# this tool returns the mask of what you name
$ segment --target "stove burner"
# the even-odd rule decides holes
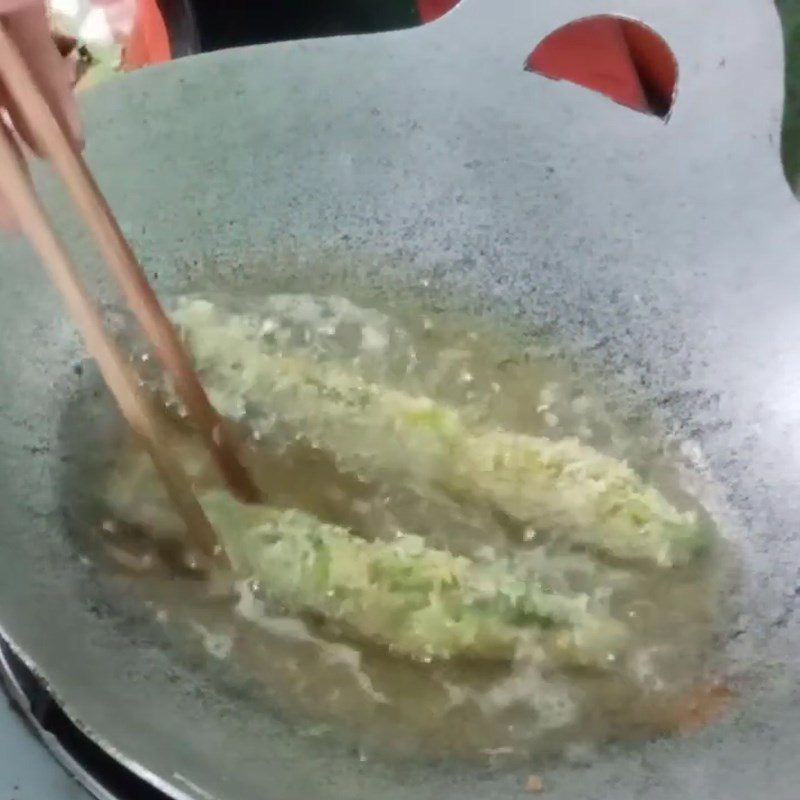
[[[93,741],[72,722],[51,695],[48,689],[14,653],[6,641],[0,638],[0,682],[16,711],[21,715],[28,726],[65,769],[72,776],[98,800],[168,800],[167,795],[130,770]]]

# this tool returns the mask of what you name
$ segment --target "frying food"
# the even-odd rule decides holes
[[[595,742],[681,730],[676,712],[701,688],[719,680],[712,664],[720,560],[713,525],[649,430],[608,414],[602,401],[554,360],[516,352],[519,342],[478,324],[396,307],[390,314],[334,296],[289,295],[186,297],[171,312],[215,408],[229,420],[246,464],[265,501],[245,506],[227,492],[201,438],[147,352],[138,363],[143,384],[161,404],[166,444],[190,477],[227,557],[199,581],[184,529],[147,456],[132,440],[114,454],[104,493],[110,518],[97,542],[178,643],[223,661],[227,681],[241,668],[302,728],[331,729],[337,737],[353,734],[362,749],[495,758],[498,753],[527,756],[577,747],[582,753]]]
[[[625,641],[625,628],[606,614],[588,609],[588,595],[562,596],[545,590],[523,560],[503,559],[484,564],[427,546],[420,535],[402,535],[391,542],[365,541],[342,527],[326,524],[304,512],[242,505],[225,492],[215,491],[203,498],[203,505],[236,569],[258,581],[266,594],[294,613],[311,612],[338,623],[362,637],[387,646],[392,652],[421,660],[466,656],[495,660],[512,658],[520,645],[548,637],[560,658],[567,663],[603,666]]]
[[[173,317],[189,346],[213,400],[222,413],[235,418],[248,408],[248,424],[257,428],[277,415],[317,444],[331,451],[343,465],[407,474],[412,481],[432,481],[461,496],[480,499],[513,518],[536,528],[541,526],[593,548],[623,559],[648,559],[663,567],[686,563],[704,548],[707,539],[693,512],[678,512],[656,489],[644,483],[626,463],[604,455],[572,438],[556,440],[498,429],[470,430],[457,408],[369,381],[335,363],[321,363],[272,351],[260,336],[264,321],[255,315],[227,314],[206,300],[194,299],[181,304]]]

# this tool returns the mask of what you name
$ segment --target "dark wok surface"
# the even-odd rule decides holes
[[[465,0],[441,22],[413,31],[230,51],[149,70],[87,98],[88,155],[128,235],[164,293],[218,282],[275,289],[344,290],[362,299],[397,292],[510,322],[523,342],[537,332],[561,344],[565,354],[607,376],[624,408],[657,410],[667,431],[698,444],[706,456],[710,503],[740,550],[745,570],[729,656],[744,693],[741,711],[699,737],[616,750],[591,767],[561,766],[548,771],[548,797],[671,800],[684,796],[749,800],[757,793],[779,800],[796,798],[800,644],[800,348],[799,213],[783,177],[778,157],[783,69],[778,18],[770,5],[756,0],[712,0],[699,16],[695,3],[649,4],[628,0],[614,9],[648,21],[671,43],[680,65],[679,96],[669,125],[635,114],[575,87],[548,82],[522,72],[524,58],[540,38],[559,24],[597,9],[585,0],[533,5],[525,0]],[[110,747],[176,793],[227,798],[509,798],[522,793],[521,774],[497,774],[449,765],[390,766],[360,762],[349,752],[292,736],[284,725],[220,686],[214,676],[177,661],[140,614],[103,593],[67,535],[61,499],[81,462],[79,445],[96,434],[99,405],[84,400],[89,379],[72,371],[81,347],[26,246],[15,243],[0,254],[0,395],[4,402],[0,431],[0,625],[49,681],[76,719]],[[107,290],[84,236],[70,234],[75,250]]]

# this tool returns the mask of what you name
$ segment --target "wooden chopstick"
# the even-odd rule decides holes
[[[237,448],[227,425],[212,406],[193,368],[187,352],[162,308],[157,297],[84,160],[70,143],[47,101],[39,90],[22,56],[0,22],[0,70],[5,86],[38,139],[42,150],[55,166],[100,250],[148,341],[152,344],[163,368],[171,377],[177,391],[228,487],[240,499],[246,502],[258,502],[261,493],[238,457]]]
[[[89,353],[96,361],[103,377],[131,428],[141,438],[186,526],[190,543],[207,557],[214,557],[217,540],[215,533],[196,497],[187,476],[163,444],[164,440],[157,417],[139,388],[137,376],[104,328],[102,317],[86,291],[66,250],[54,231],[36,194],[24,163],[5,130],[0,130],[0,180],[7,202],[11,205],[21,228],[38,254],[83,336]]]

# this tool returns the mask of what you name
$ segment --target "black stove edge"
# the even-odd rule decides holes
[[[132,771],[80,730],[61,708],[44,685],[14,652],[8,642],[0,636],[0,681],[14,710],[21,716],[31,731],[48,749],[65,770],[97,800],[171,800],[169,796]]]

